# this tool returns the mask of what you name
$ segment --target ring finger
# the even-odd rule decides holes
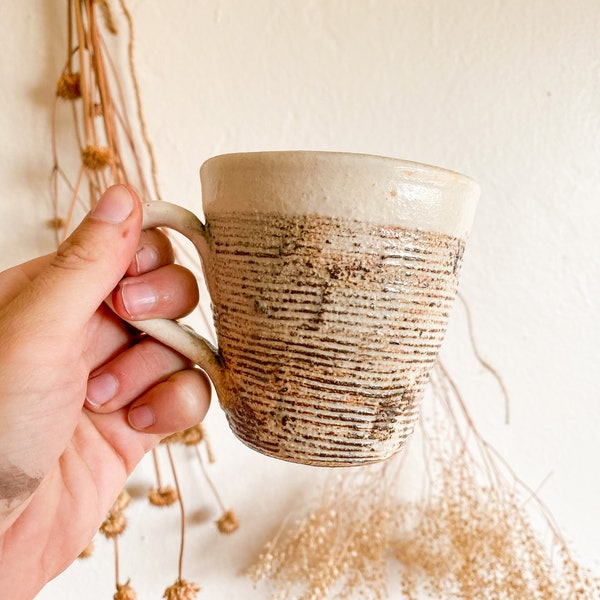
[[[190,362],[179,354],[150,337],[146,337],[139,343],[127,349],[92,373],[88,381],[86,396],[86,407],[95,412],[104,413],[115,411],[132,402],[152,387],[163,381],[176,372],[191,367]]]

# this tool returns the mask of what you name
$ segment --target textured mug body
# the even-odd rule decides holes
[[[221,363],[227,375],[225,387],[217,392],[233,433],[248,446],[270,456],[301,463],[328,466],[356,465],[382,460],[400,451],[414,428],[423,391],[443,339],[456,290],[465,241],[473,216],[479,188],[468,178],[443,169],[376,156],[309,152],[277,152],[226,155],[207,160],[201,171],[207,247],[204,269],[213,307]]]

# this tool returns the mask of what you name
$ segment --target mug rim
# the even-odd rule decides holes
[[[458,172],[428,164],[380,155],[312,150],[273,150],[266,151],[226,153],[207,159],[200,168],[204,215],[231,212],[264,213],[271,212],[288,215],[316,215],[338,218],[346,218],[379,224],[430,231],[466,239],[472,226],[481,188],[473,179]]]
[[[210,157],[203,162],[200,168],[200,172],[210,163],[228,160],[252,159],[272,157],[291,158],[297,156],[331,158],[351,159],[381,163],[387,162],[409,172],[420,172],[437,173],[442,178],[449,180],[461,179],[479,190],[479,185],[472,177],[455,170],[419,161],[414,161],[380,154],[342,151],[292,149],[287,150],[247,151],[229,152],[218,154]]]

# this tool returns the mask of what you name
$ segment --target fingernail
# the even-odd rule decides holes
[[[159,255],[155,248],[148,246],[143,246],[135,253],[135,262],[138,274],[142,274],[151,270],[157,266],[159,262]]]
[[[120,286],[120,292],[123,304],[129,316],[134,317],[142,316],[151,311],[155,304],[157,299],[156,293],[152,287],[145,283],[131,283],[124,280]]]
[[[88,381],[86,395],[86,400],[92,407],[97,408],[106,403],[116,395],[118,388],[118,379],[111,374],[107,373],[103,373],[94,377]]]
[[[100,198],[91,213],[91,215],[105,222],[113,224],[121,223],[132,213],[134,205],[132,196],[127,188],[123,185],[115,185],[108,189]]]
[[[155,418],[154,413],[150,407],[146,405],[140,405],[131,409],[128,414],[128,419],[131,426],[136,429],[146,429],[155,423]]]

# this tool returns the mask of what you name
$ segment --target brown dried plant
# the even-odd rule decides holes
[[[162,440],[162,443],[181,443],[187,446],[193,446],[201,443],[202,442],[207,442],[206,436],[204,428],[200,423],[196,425],[184,430],[173,434]]]
[[[100,532],[108,539],[113,541],[115,568],[115,578],[116,592],[114,596],[115,600],[135,600],[136,596],[135,593],[128,580],[124,585],[120,584],[119,567],[119,549],[118,538],[124,532],[127,525],[127,521],[123,512],[130,502],[131,498],[129,494],[126,490],[122,490],[118,497],[113,504],[100,528]]]
[[[113,600],[136,600],[136,594],[134,590],[131,586],[129,580],[124,584],[117,584],[117,590],[113,596]]]
[[[223,534],[228,535],[234,533],[239,527],[239,520],[237,516],[234,511],[230,510],[225,510],[221,516],[216,522],[218,531]]]
[[[428,472],[429,498],[425,504],[403,503],[398,506],[399,532],[393,546],[395,556],[401,563],[404,575],[404,593],[407,598],[417,598],[420,589],[440,598],[465,599],[476,598],[538,600],[566,600],[572,598],[591,600],[600,598],[600,581],[578,563],[549,511],[537,494],[526,485],[483,437],[470,416],[459,390],[442,365],[438,364],[432,376],[434,394],[439,403],[424,432],[430,467]],[[541,529],[533,524],[541,518],[553,537],[550,545],[544,542]]]
[[[382,466],[368,467],[360,477],[352,472],[343,476],[334,484],[329,482],[313,510],[285,533],[280,532],[270,541],[248,573],[253,582],[268,581],[277,600],[296,600],[346,598],[352,595],[376,599],[387,597],[386,569],[393,568],[401,574],[401,582],[390,597],[417,600],[422,592],[441,600],[470,600],[482,598],[493,600],[599,600],[600,581],[578,563],[549,511],[535,492],[526,485],[483,437],[469,414],[459,390],[442,365],[438,364],[432,375],[433,410],[421,419],[425,461],[425,491],[419,501],[405,501],[399,492],[403,469],[403,457],[392,459]],[[532,522],[540,518],[553,535],[551,544],[544,543],[541,529]]]
[[[95,543],[91,542],[79,553],[78,558],[83,559],[89,558],[93,554],[94,548],[94,544]]]
[[[148,496],[149,502],[153,505],[160,507],[170,506],[176,503],[179,497],[177,490],[173,487],[169,486],[159,486],[159,487],[149,489]]]
[[[216,521],[218,532],[228,535],[234,533],[239,527],[239,520],[235,512],[231,509],[227,509],[207,469],[203,459],[198,445],[194,445],[194,450],[204,478],[212,492],[215,499],[222,512],[221,517]],[[210,462],[213,462],[214,460],[210,447],[205,443],[207,454]]]
[[[157,448],[153,448],[152,453],[151,451],[156,479],[156,487],[150,489],[148,493],[148,499],[151,504],[161,507],[169,506],[178,501],[179,495],[178,490],[174,487],[163,484],[162,475],[160,467],[159,457]],[[165,438],[164,442],[170,438]]]
[[[175,583],[167,588],[162,596],[167,600],[194,600],[199,592],[200,588],[198,584],[180,579],[178,579]]]
[[[120,511],[111,511],[103,522],[100,527],[100,532],[108,538],[115,538],[123,533],[127,525],[127,521],[124,514]]]
[[[162,440],[161,445],[178,444],[192,448],[199,463],[202,474],[212,493],[222,513],[216,524],[219,532],[228,535],[235,532],[239,527],[239,519],[234,511],[226,508],[221,496],[216,487],[207,469],[201,454],[200,448],[201,444],[206,452],[209,463],[215,462],[214,454],[203,426],[199,424],[180,432],[173,434]],[[155,504],[163,505],[165,492],[159,495],[161,483],[160,471],[158,465],[157,450],[153,453],[158,484],[159,488],[150,491],[150,501]],[[175,494],[173,502],[178,498]]]
[[[134,39],[133,20],[124,0],[118,0],[119,14],[115,13],[107,0],[67,0],[67,23],[68,43],[66,61],[57,83],[52,123],[52,199],[54,215],[47,225],[55,229],[57,244],[68,235],[76,220],[77,211],[89,211],[103,191],[111,184],[122,183],[134,185],[145,200],[160,200],[156,163],[142,111],[141,95],[134,66]],[[189,599],[199,587],[182,579],[182,569],[185,529],[185,515],[178,483],[174,487],[161,485],[156,452],[153,452],[159,485],[148,494],[152,504],[164,506],[179,502],[182,520],[178,581],[165,592],[165,597]],[[126,526],[123,508],[115,505],[100,528],[101,532],[114,542],[117,593],[114,598],[128,600],[136,596],[128,582],[121,585],[119,579],[118,538]],[[107,32],[118,41],[117,33],[124,22],[127,26],[128,87],[123,86],[116,66],[103,33]],[[195,427],[179,435],[185,445],[203,442],[212,459],[212,453],[202,427]],[[131,96],[136,109],[136,118],[131,119],[127,109],[127,99]],[[176,481],[175,464],[169,448],[166,444],[173,475]],[[70,117],[71,128],[64,128],[64,114]],[[200,270],[195,258],[192,266],[199,277]],[[234,530],[233,519],[229,518],[225,527]],[[200,314],[206,325],[209,321],[200,306]],[[186,250],[179,244],[179,252]]]
[[[255,564],[249,569],[248,574],[255,584],[262,580],[270,580],[274,591],[273,598],[282,599],[314,600],[336,597],[347,598],[359,593],[361,597],[379,600],[387,597],[386,588],[387,563],[392,534],[395,529],[395,516],[388,487],[390,481],[386,474],[389,465],[384,464],[369,468],[357,468],[343,475],[336,475],[327,481],[315,508],[286,533],[281,530],[266,546]]]
[[[177,499],[179,503],[181,522],[180,549],[178,567],[178,576],[174,584],[168,587],[165,591],[163,597],[169,600],[193,600],[200,588],[196,583],[190,582],[186,582],[182,577],[185,536],[186,518],[185,509],[177,474],[175,463],[171,449],[170,442],[165,444],[177,493]]]
[[[105,188],[114,183],[125,183],[135,185],[146,199],[160,199],[153,151],[147,135],[141,108],[141,101],[133,60],[133,30],[131,16],[123,0],[119,0],[119,6],[129,26],[129,40],[128,49],[130,77],[137,108],[137,123],[132,125],[126,108],[125,93],[115,66],[108,51],[98,13],[103,14],[104,26],[112,35],[118,32],[108,3],[94,0],[68,0],[68,45],[66,62],[57,84],[52,129],[53,151],[52,194],[55,215],[50,224],[57,229],[57,242],[65,238],[72,227],[78,205],[88,211]],[[79,163],[67,160],[69,168],[63,168],[62,161],[63,132],[59,130],[60,116],[65,109],[72,113],[72,138],[79,155]],[[143,147],[137,141],[140,135],[144,142]]]

